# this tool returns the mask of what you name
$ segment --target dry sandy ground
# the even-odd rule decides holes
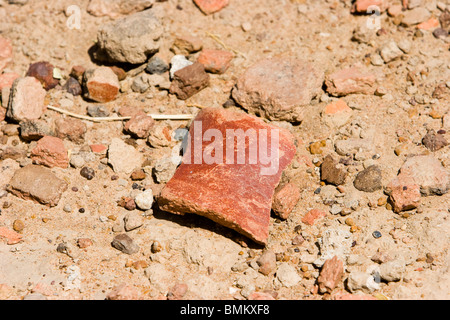
[[[169,50],[175,36],[182,31],[201,37],[206,48],[223,48],[209,34],[217,35],[228,47],[239,51],[225,75],[212,75],[210,86],[185,102],[152,88],[144,94],[128,92],[106,106],[113,112],[126,103],[152,113],[197,113],[197,108],[187,107],[187,103],[219,107],[227,100],[237,77],[250,65],[262,58],[281,54],[301,56],[324,67],[326,74],[359,62],[379,77],[378,86],[383,87],[388,95],[350,95],[343,98],[353,110],[351,121],[339,128],[329,126],[320,115],[328,102],[327,96],[315,100],[307,109],[304,121],[292,127],[285,123],[302,143],[299,148],[301,156],[284,173],[302,190],[301,199],[287,221],[272,217],[268,248],[279,254],[278,266],[285,264],[292,266],[303,279],[292,287],[283,286],[274,274],[265,276],[255,270],[255,261],[263,249],[235,233],[208,220],[197,216],[180,217],[157,211],[145,218],[143,226],[128,233],[142,249],[131,257],[113,248],[111,242],[115,234],[112,230],[127,214],[142,215],[141,211],[130,212],[116,205],[118,199],[132,191],[132,182],[127,175],[112,181],[113,170],[97,155],[89,165],[96,170],[96,178],[87,182],[75,168],[51,170],[70,184],[57,207],[51,208],[19,199],[10,194],[0,199],[1,210],[0,225],[10,228],[16,219],[24,221],[23,242],[9,246],[0,241],[0,283],[9,286],[0,293],[1,298],[20,299],[27,295],[40,283],[45,289],[35,289],[48,299],[102,299],[117,285],[125,283],[137,289],[141,299],[163,298],[176,283],[185,283],[189,287],[184,299],[245,299],[250,292],[267,290],[277,293],[277,299],[323,299],[329,296],[317,293],[316,282],[320,270],[313,263],[319,256],[317,241],[329,230],[339,230],[348,234],[354,244],[346,254],[344,278],[335,290],[347,290],[345,280],[351,272],[366,271],[377,264],[369,259],[379,250],[404,261],[405,269],[399,281],[381,282],[378,289],[371,293],[374,297],[394,299],[448,299],[450,291],[449,211],[450,195],[423,197],[421,206],[405,217],[376,204],[384,192],[365,193],[354,189],[352,182],[357,172],[370,162],[383,168],[383,186],[394,178],[408,154],[430,153],[420,142],[429,129],[442,129],[442,117],[429,116],[433,109],[444,115],[448,110],[449,95],[435,100],[431,96],[437,84],[450,80],[450,54],[446,40],[435,38],[428,30],[420,37],[414,36],[416,28],[399,28],[385,12],[380,19],[386,33],[373,37],[367,44],[351,41],[353,30],[368,18],[350,14],[349,1],[292,1],[266,0],[233,1],[219,13],[205,17],[191,1],[170,0],[155,5],[165,8],[167,20],[160,53],[169,60],[172,54]],[[12,40],[15,52],[14,61],[7,69],[23,75],[31,62],[49,61],[67,74],[73,65],[95,66],[88,52],[94,43],[99,26],[112,19],[108,17],[93,17],[86,12],[88,0],[77,1],[82,13],[80,30],[70,30],[66,24],[68,17],[64,12],[73,1],[48,1],[30,0],[24,7],[0,1],[0,33]],[[303,225],[300,218],[313,207],[330,211],[330,206],[323,203],[322,195],[313,192],[321,186],[317,167],[307,165],[334,151],[334,140],[356,134],[371,139],[378,158],[357,160],[350,173],[343,194],[333,188],[331,198],[342,202],[357,200],[360,204],[347,216],[329,214],[313,226]],[[400,59],[381,66],[370,65],[369,56],[388,40],[406,39],[411,43],[410,52]],[[123,137],[121,123],[90,123],[85,144],[109,143],[113,137]],[[171,148],[152,149],[143,141],[137,141],[137,147],[152,162],[170,154]],[[417,93],[408,93],[407,72],[418,71]],[[70,111],[84,114],[89,103],[76,96]],[[447,147],[431,154],[449,168],[450,154]],[[309,143],[326,140],[322,154],[312,155],[307,149]],[[10,177],[19,163],[2,161],[2,175]],[[400,143],[399,136],[407,137],[406,150],[398,157],[393,151]],[[90,238],[94,245],[81,250],[76,243],[79,238]],[[49,99],[56,105],[65,92],[56,90],[49,93]],[[358,232],[350,233],[345,221],[350,216],[359,228]],[[436,16],[441,12],[434,1],[424,1]],[[158,189],[162,188],[149,177],[140,184]],[[293,245],[292,240],[300,233],[306,240],[302,245]],[[152,254],[151,245],[157,240],[163,249]],[[57,251],[57,245],[67,243],[68,255]],[[14,136],[7,139],[10,146],[14,140],[26,148],[26,143]],[[376,240],[371,234],[378,229],[383,236]],[[143,269],[132,264],[137,261],[145,261]],[[172,122],[175,127],[184,126],[188,122]],[[408,103],[414,95],[419,102],[414,105]],[[243,31],[243,23],[251,24],[250,30]],[[48,110],[45,117],[60,116]],[[62,210],[69,204],[71,212]],[[74,152],[81,146],[71,145]]]

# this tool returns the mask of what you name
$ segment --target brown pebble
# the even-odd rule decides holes
[[[161,251],[162,250],[162,246],[161,245],[158,241],[154,241],[152,244],[151,249],[152,253],[157,253]]]
[[[92,245],[93,245],[93,243],[91,239],[85,238],[81,238],[77,240],[77,244],[79,248],[83,249],[88,247]]]
[[[346,219],[345,222],[348,226],[354,226],[355,224],[352,218],[351,219],[350,217]]]
[[[22,232],[25,226],[24,222],[23,221],[18,219],[13,222],[13,230],[17,232]]]

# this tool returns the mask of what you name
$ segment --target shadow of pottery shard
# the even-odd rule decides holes
[[[266,244],[268,238],[272,200],[275,188],[279,183],[282,172],[292,160],[296,151],[293,137],[287,130],[268,124],[257,118],[249,115],[216,108],[207,108],[202,110],[194,120],[189,133],[186,150],[182,162],[171,179],[161,192],[158,203],[162,210],[177,214],[194,213],[205,217],[234,230],[261,244]]]
[[[374,94],[375,89],[374,85],[376,80],[376,76],[360,67],[351,67],[344,69],[340,70],[326,77],[325,81],[326,91],[330,94],[336,96],[344,96],[350,94],[354,94],[358,93],[363,94]]]
[[[303,120],[303,107],[309,104],[314,97],[318,94],[321,89],[323,81],[323,73],[315,68],[310,62],[297,59],[290,57],[276,57],[261,60],[246,70],[244,74],[239,78],[232,92],[232,97],[238,104],[251,113],[259,116],[263,116],[270,120],[280,120],[294,122],[299,122]]]
[[[149,9],[144,11],[133,14],[104,25],[100,27],[97,35],[98,41],[98,46],[100,53],[97,58],[101,58],[102,53],[106,56],[106,59],[112,62],[119,62],[133,64],[142,64],[146,62],[148,57],[156,53],[159,49],[160,43],[160,39],[163,34],[163,27],[157,16],[161,16],[161,12],[153,9]]]
[[[204,14],[208,15],[217,12],[221,10],[229,4],[229,0],[194,0],[194,2],[197,6]]]
[[[16,171],[9,184],[8,191],[21,198],[27,200],[33,200],[45,205],[48,205],[52,207],[57,205],[63,193],[67,189],[68,185],[65,181],[60,179],[53,174],[50,169],[35,165],[29,165]]]

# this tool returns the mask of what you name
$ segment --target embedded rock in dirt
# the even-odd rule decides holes
[[[97,102],[108,102],[112,101],[116,99],[119,93],[120,85],[117,75],[108,67],[99,67],[95,69],[90,69],[85,72],[83,81],[85,89],[85,94],[86,98],[90,99]]]
[[[250,67],[238,79],[235,87],[232,92],[232,97],[238,104],[251,113],[265,117],[270,120],[283,120],[293,122],[299,122],[303,120],[303,107],[309,104],[314,97],[320,92],[323,81],[323,74],[309,62],[293,58],[275,57],[261,60]]]
[[[98,45],[101,52],[105,54],[107,59],[113,62],[120,62],[134,64],[141,64],[146,62],[148,57],[156,53],[159,49],[160,43],[160,39],[163,34],[163,28],[157,16],[156,12],[152,8],[144,11],[130,15],[120,19],[101,26],[98,32]]]
[[[155,123],[153,118],[152,117],[145,114],[137,114],[139,115],[134,115],[130,120],[125,123],[124,129],[125,131],[130,133],[138,138],[144,139],[148,137],[151,130]]]
[[[340,70],[326,77],[325,84],[327,92],[335,96],[343,96],[356,93],[365,94],[373,94],[375,90],[374,84],[376,80],[375,76],[371,73],[365,70],[361,67],[356,66]]]
[[[361,13],[372,14],[374,13],[373,9],[374,9],[373,5],[377,7],[377,11],[382,12],[386,9],[387,5],[386,0],[358,0],[354,2],[354,3],[351,10],[352,13]]]
[[[44,101],[46,93],[41,84],[35,77],[26,77],[24,78],[19,78],[15,80],[11,89],[8,106],[7,117],[19,122],[23,120],[35,120],[41,117],[45,110]]]
[[[52,130],[48,124],[43,120],[26,120],[20,122],[20,135],[23,140],[28,141],[38,140],[46,136],[52,136],[53,134]]]
[[[420,188],[420,192],[423,196],[436,195],[442,195],[448,192],[450,188],[450,171],[443,166],[439,160],[430,155],[422,155],[409,158],[401,167],[399,175],[387,185],[386,190],[389,193],[396,188],[400,186],[412,185],[417,184]]]
[[[126,0],[90,0],[89,4],[87,8],[87,12],[92,15],[97,17],[108,16],[112,18],[116,18],[121,15],[127,15],[142,11],[150,7],[154,4],[155,0],[132,0],[134,1]]]
[[[224,226],[235,230],[261,244],[266,244],[269,233],[270,214],[274,190],[279,182],[282,172],[291,161],[296,151],[293,136],[286,130],[267,124],[255,117],[222,109],[207,108],[202,110],[194,120],[190,130],[190,143],[181,164],[170,181],[166,184],[158,200],[159,207],[163,210],[177,214],[193,213],[204,216]],[[266,153],[271,148],[277,151],[270,157],[273,161],[264,160]],[[212,133],[215,138],[213,143],[206,142],[212,137],[202,138],[206,131],[207,136]],[[257,140],[268,148],[257,149]],[[249,134],[249,145],[244,144],[245,134]],[[236,147],[233,136],[238,138]]]
[[[119,138],[113,138],[109,147],[108,152],[108,162],[116,173],[122,173],[131,174],[136,168],[140,168],[143,161],[143,155],[132,146],[127,144]]]
[[[378,165],[373,165],[358,173],[354,181],[355,188],[361,191],[368,192],[374,192],[382,188],[382,175],[381,170]]]
[[[35,165],[29,165],[16,171],[9,184],[8,191],[17,196],[23,199],[30,200],[34,200],[42,204],[51,206],[52,207],[57,205],[63,193],[67,189],[68,185],[65,181],[60,179],[53,174],[50,169]]]

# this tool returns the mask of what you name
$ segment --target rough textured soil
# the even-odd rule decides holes
[[[301,58],[321,67],[326,76],[348,67],[359,65],[376,78],[372,86],[374,92],[353,93],[334,97],[326,91],[326,86],[304,109],[302,122],[269,121],[291,131],[297,140],[297,155],[283,174],[283,180],[293,183],[300,191],[300,198],[287,220],[271,214],[268,245],[263,247],[229,229],[197,215],[176,216],[159,210],[156,201],[151,210],[129,210],[117,204],[124,197],[132,197],[145,188],[158,195],[167,179],[157,181],[152,172],[158,161],[171,156],[173,145],[152,147],[145,139],[136,139],[123,132],[123,122],[85,122],[87,131],[81,144],[63,139],[70,156],[84,155],[82,167],[52,168],[52,172],[68,184],[56,206],[51,207],[20,198],[5,190],[15,172],[32,162],[31,151],[38,143],[24,140],[8,120],[0,122],[0,150],[11,147],[24,152],[13,159],[0,158],[0,228],[19,231],[22,241],[10,245],[0,236],[0,299],[104,299],[125,283],[121,298],[162,299],[173,297],[184,299],[246,299],[255,297],[254,292],[266,293],[266,297],[293,300],[368,297],[379,299],[450,299],[450,194],[421,196],[418,207],[394,213],[385,188],[396,177],[405,160],[415,155],[429,155],[438,160],[449,174],[450,154],[448,144],[437,150],[424,145],[424,136],[433,130],[449,142],[450,63],[449,36],[436,37],[432,31],[400,24],[399,19],[383,12],[380,17],[382,31],[360,31],[359,40],[353,37],[370,15],[351,13],[351,1],[279,0],[231,0],[228,6],[211,15],[204,15],[192,1],[170,0],[153,4],[164,11],[163,31],[158,55],[168,63],[174,54],[170,49],[178,34],[189,34],[200,38],[204,48],[235,51],[230,67],[222,74],[210,74],[210,85],[186,100],[180,100],[166,89],[151,86],[143,93],[124,88],[111,102],[98,103],[69,94],[59,86],[46,92],[46,103],[84,116],[89,105],[104,105],[113,117],[121,107],[127,106],[154,114],[196,114],[202,106],[223,108],[237,80],[249,66],[265,58],[280,56]],[[67,27],[69,1],[0,1],[0,35],[11,40],[14,56],[4,71],[25,75],[31,63],[47,61],[60,69],[65,80],[74,66],[97,67],[102,63],[93,59],[92,50],[100,27],[114,19],[108,16],[96,17],[87,12],[88,0],[77,1],[81,11],[81,28],[72,30]],[[109,146],[115,137],[133,146],[142,155],[145,180],[132,181],[129,173],[116,173],[108,162],[106,151],[92,153],[89,146],[98,144]],[[329,153],[342,163],[347,176],[339,187],[321,180],[321,164]],[[375,164],[381,171],[381,187],[366,193],[355,188],[354,181],[358,173]],[[323,288],[324,261],[336,256],[342,261],[343,272],[329,291]],[[378,50],[393,40],[403,49],[393,61],[373,63]],[[137,252],[127,254],[110,245],[115,236],[125,233],[140,247]],[[413,1],[439,19],[449,2],[431,0]],[[327,115],[326,106],[339,99],[344,100],[349,108],[348,115]],[[190,121],[155,121],[153,130],[185,128]],[[364,142],[348,155],[337,153],[337,140]],[[302,218],[313,208],[326,214],[311,225]],[[41,118],[51,124],[64,115],[48,109]],[[268,250],[275,254],[273,267],[257,260]],[[140,226],[130,231],[124,230],[124,217],[139,221]],[[95,170],[95,177],[89,181],[79,173],[85,165]],[[133,83],[135,66],[111,63],[128,71],[128,78]],[[80,248],[80,239],[90,239],[86,248]],[[197,61],[198,52],[187,57],[193,62]],[[239,106],[230,106],[232,110],[243,111]],[[261,264],[270,270],[261,270]]]

